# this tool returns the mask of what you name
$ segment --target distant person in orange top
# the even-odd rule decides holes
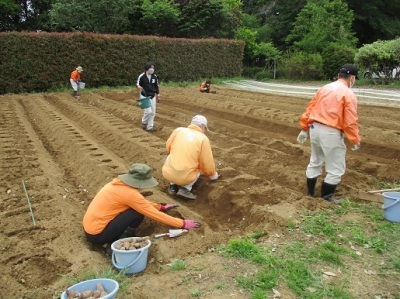
[[[77,99],[79,99],[78,90],[79,90],[79,86],[81,82],[81,73],[83,72],[83,68],[80,66],[79,66],[71,73],[70,78],[70,82],[73,89],[73,96]]]
[[[322,87],[310,102],[300,120],[301,131],[296,140],[302,144],[307,140],[308,135],[310,136],[311,148],[311,158],[306,170],[307,186],[307,194],[311,196],[315,196],[315,186],[318,178],[322,173],[322,167],[325,162],[325,169],[327,174],[321,186],[321,197],[326,200],[335,203],[341,203],[343,199],[336,199],[333,197],[336,187],[340,182],[342,176],[345,172],[345,162],[346,146],[344,142],[344,134],[352,145],[351,149],[356,152],[360,147],[361,138],[359,134],[357,110],[357,98],[351,89],[355,82],[358,72],[356,66],[349,64],[345,64],[340,68],[337,81],[333,82]]]
[[[167,150],[169,154],[162,168],[162,173],[165,179],[171,183],[168,190],[169,194],[183,197],[187,199],[196,199],[198,196],[191,192],[193,186],[202,173],[212,180],[217,180],[220,176],[216,170],[211,147],[209,139],[205,134],[208,129],[207,120],[203,115],[197,115],[192,118],[189,127],[180,127],[174,130],[168,139],[166,145]]]
[[[200,87],[200,91],[203,93],[215,93],[217,92],[213,90],[213,86],[212,85],[211,80],[206,80],[206,81],[202,83]]]
[[[176,228],[190,229],[200,227],[200,222],[193,220],[186,220],[173,217],[165,213],[169,210],[178,206],[175,204],[162,204],[154,203],[145,199],[139,190],[156,187],[158,183],[152,175],[152,170],[148,165],[138,163],[132,165],[127,173],[120,175],[107,184],[99,191],[90,204],[83,218],[83,227],[88,241],[94,244],[99,244],[112,243],[120,238],[133,236],[134,229],[138,227],[143,220],[145,216],[157,221]]]

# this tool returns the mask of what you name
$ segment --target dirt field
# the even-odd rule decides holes
[[[68,93],[26,94],[0,96],[0,156],[1,166],[0,207],[1,279],[0,298],[55,298],[69,284],[60,274],[72,275],[112,265],[110,259],[101,249],[90,246],[84,238],[81,221],[87,206],[100,188],[118,174],[126,172],[131,163],[141,162],[151,165],[160,185],[146,193],[149,199],[156,202],[175,202],[181,205],[170,214],[195,219],[202,221],[202,227],[176,239],[153,239],[147,269],[141,274],[133,277],[127,298],[189,298],[189,288],[199,288],[204,298],[248,298],[234,285],[239,265],[233,265],[227,270],[226,261],[213,252],[214,248],[234,237],[257,231],[267,230],[271,237],[285,228],[288,218],[295,220],[305,211],[325,208],[327,203],[305,196],[305,170],[310,154],[309,141],[303,147],[295,142],[299,131],[298,120],[309,99],[264,94],[219,87],[217,94],[199,94],[197,87],[177,88],[161,87],[162,101],[159,105],[155,123],[159,130],[153,134],[143,131],[140,126],[141,111],[136,103],[137,94],[130,91],[83,91],[79,102]],[[366,105],[359,104],[360,129],[363,139],[361,151],[347,153],[347,171],[338,190],[338,195],[348,196],[357,201],[357,190],[379,189],[379,179],[391,182],[399,181],[400,157],[400,105],[389,107]],[[198,195],[197,201],[186,201],[170,197],[166,191],[168,183],[162,179],[161,170],[166,154],[165,143],[172,130],[179,126],[187,126],[194,114],[204,114],[209,120],[210,138],[217,167],[223,176],[219,182],[211,183],[205,178],[200,178],[195,191]],[[187,273],[167,270],[166,266],[173,259],[190,259],[193,266],[202,267],[203,274],[186,277]],[[137,234],[141,236],[167,232],[169,228],[146,218]],[[377,276],[372,283],[376,292],[391,289],[384,279]],[[27,197],[32,205],[36,226],[31,218]],[[230,286],[222,290],[214,287],[218,282]],[[190,285],[182,283],[185,279],[191,281]]]

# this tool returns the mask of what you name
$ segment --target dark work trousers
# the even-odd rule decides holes
[[[111,243],[117,240],[122,233],[129,227],[134,228],[138,227],[143,220],[144,216],[136,211],[132,209],[128,209],[117,216],[111,221],[109,223],[102,232],[96,235],[92,235],[85,232],[88,241],[94,244],[100,244]]]

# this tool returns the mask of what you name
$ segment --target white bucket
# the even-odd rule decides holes
[[[84,82],[80,82],[79,85],[79,89],[84,89],[85,87],[85,83]]]
[[[384,198],[384,204],[382,207],[384,211],[384,215],[387,220],[394,222],[400,222],[400,192],[383,192],[382,194]]]
[[[147,266],[148,252],[152,242],[148,239],[148,244],[144,247],[138,249],[132,250],[120,250],[115,248],[116,244],[122,240],[133,239],[142,239],[139,237],[129,237],[131,238],[120,239],[111,244],[112,254],[112,262],[115,268],[121,271],[125,269],[125,274],[133,274],[138,273],[144,270]]]

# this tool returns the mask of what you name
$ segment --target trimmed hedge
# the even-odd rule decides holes
[[[244,42],[236,40],[216,39],[203,39],[199,40],[127,35],[109,35],[86,33],[60,33],[12,32],[10,33],[0,33],[0,50],[2,71],[0,75],[0,94],[8,93],[39,92],[68,87],[70,73],[79,65],[83,67],[82,79],[88,87],[113,86],[124,86],[135,85],[137,77],[144,69],[145,62],[154,61],[156,68],[156,73],[161,81],[192,81],[215,77],[232,77],[241,75]]]

